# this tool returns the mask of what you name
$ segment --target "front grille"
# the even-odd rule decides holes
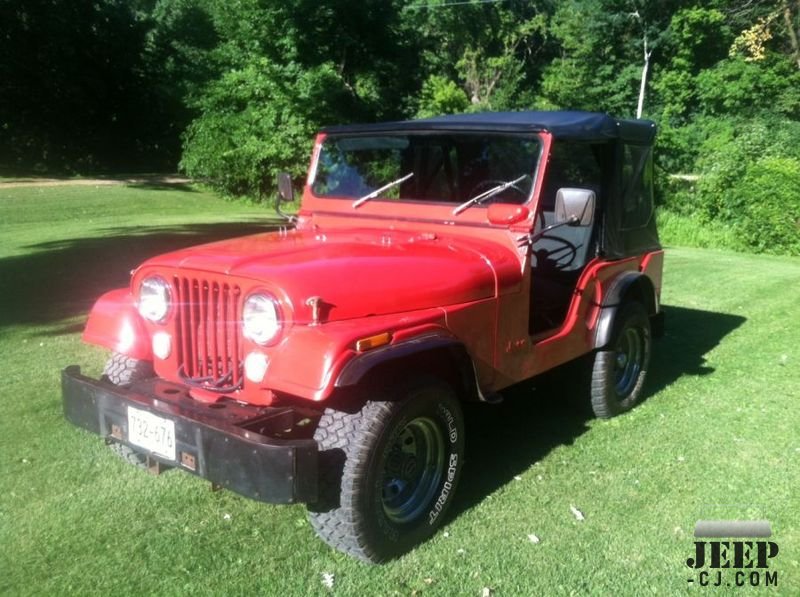
[[[173,287],[176,297],[176,344],[180,377],[189,384],[216,392],[230,392],[242,387],[242,354],[239,319],[241,292],[238,286],[195,277],[184,277],[174,276]]]

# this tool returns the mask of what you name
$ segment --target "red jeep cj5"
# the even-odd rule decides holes
[[[654,336],[662,328],[659,303],[663,257],[655,227],[652,180],[653,123],[580,112],[515,112],[447,116],[423,120],[327,128],[317,136],[299,214],[287,229],[194,247],[150,259],[133,272],[130,287],[102,295],[89,316],[83,340],[114,351],[100,380],[88,379],[74,365],[63,372],[63,405],[69,421],[104,437],[113,449],[134,463],[151,468],[179,467],[253,499],[281,503],[307,502],[312,527],[331,546],[365,560],[380,561],[399,555],[435,532],[454,497],[464,462],[465,431],[460,404],[470,401],[496,402],[502,389],[591,352],[594,370],[586,395],[598,417],[609,417],[631,409],[641,396]],[[292,199],[291,180],[280,176],[281,198]]]

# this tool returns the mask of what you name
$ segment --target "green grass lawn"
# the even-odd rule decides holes
[[[147,594],[328,595],[322,573],[334,574],[333,595],[480,595],[486,586],[496,595],[671,595],[689,592],[738,595],[757,589],[689,587],[685,560],[692,554],[694,521],[709,518],[767,518],[781,550],[773,565],[779,576],[779,588],[759,589],[765,594],[800,595],[800,333],[800,260],[678,248],[668,251],[663,298],[668,319],[667,335],[656,346],[646,402],[630,414],[606,422],[589,419],[581,400],[579,378],[570,369],[509,391],[502,406],[469,408],[467,467],[445,531],[406,556],[381,567],[362,564],[331,550],[313,536],[302,506],[269,507],[226,492],[212,492],[208,483],[175,470],[155,478],[120,461],[97,438],[66,423],[61,414],[59,371],[74,362],[94,376],[100,372],[105,354],[80,342],[79,331],[93,299],[107,289],[126,284],[129,270],[147,256],[185,245],[274,226],[270,209],[226,202],[194,189],[116,187],[0,188],[0,348],[5,378],[0,421],[0,594]],[[571,505],[585,513],[583,522],[572,516]]]

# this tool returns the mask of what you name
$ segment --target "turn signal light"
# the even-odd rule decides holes
[[[377,335],[361,339],[356,342],[356,348],[358,352],[363,352],[389,343],[391,339],[391,333],[385,332]]]
[[[153,352],[159,359],[164,360],[170,356],[171,352],[171,338],[169,334],[162,331],[154,333],[152,340],[152,348]]]
[[[246,356],[244,363],[244,372],[248,380],[254,383],[260,383],[264,380],[267,370],[269,362],[267,356],[259,352],[251,352]]]

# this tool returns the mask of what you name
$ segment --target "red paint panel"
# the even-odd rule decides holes
[[[300,323],[310,322],[310,310],[304,306],[307,297],[321,296],[326,308],[326,322],[411,311],[476,301],[494,296],[498,289],[493,263],[507,271],[518,271],[518,259],[512,251],[496,243],[473,243],[458,238],[402,231],[357,229],[322,232],[310,230],[293,231],[286,235],[268,233],[205,245],[158,257],[146,263],[142,269],[178,268],[264,282],[281,293],[292,305],[304,305],[296,315]]]
[[[105,347],[111,350],[137,359],[152,360],[152,349],[149,335],[144,327],[144,323],[135,306],[133,298],[128,289],[117,289],[109,292],[101,296],[91,310],[82,338],[85,342]]]
[[[347,362],[356,356],[355,344],[358,339],[393,330],[408,330],[410,334],[398,334],[391,339],[393,344],[409,338],[436,330],[446,332],[444,312],[440,309],[430,309],[423,311],[396,316],[373,317],[355,321],[344,321],[316,326],[293,326],[291,334],[287,334],[275,347],[261,349],[270,359],[269,368],[262,387],[313,400],[324,400],[332,392],[336,377]]]
[[[659,306],[661,302],[662,279],[663,274],[664,250],[661,251],[655,251],[647,254],[642,261],[640,269],[652,282],[654,286]]]
[[[464,343],[475,365],[481,387],[487,387],[492,383],[494,376],[494,371],[496,336],[497,301],[492,299],[470,304],[447,308],[447,326],[454,336]]]
[[[502,297],[500,304],[499,341],[496,364],[498,375],[491,389],[498,390],[541,373],[585,354],[593,349],[594,327],[596,320],[592,315],[596,310],[596,301],[602,300],[603,290],[607,288],[613,278],[622,272],[639,270],[640,257],[611,262],[594,259],[586,268],[577,284],[573,299],[561,328],[545,338],[532,341],[527,350],[513,350],[514,343],[526,337],[530,301],[528,292]],[[510,341],[513,349],[505,352],[503,347]],[[530,283],[535,291],[536,280],[532,279]]]

